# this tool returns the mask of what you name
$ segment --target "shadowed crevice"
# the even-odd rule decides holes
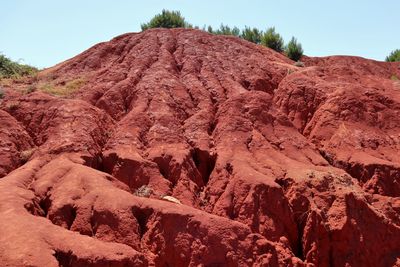
[[[136,207],[132,207],[132,212],[138,223],[139,228],[138,231],[141,239],[143,237],[148,230],[147,224],[150,217],[153,211],[149,209],[140,209]]]
[[[54,256],[58,262],[59,263],[59,267],[73,267],[74,257],[76,262],[76,258],[73,254],[72,251],[64,252],[65,251],[56,250],[54,254]]]
[[[217,157],[217,155],[215,154],[210,154],[210,152],[196,148],[192,151],[192,158],[202,178],[204,185],[207,185],[208,182],[211,174],[214,169]]]

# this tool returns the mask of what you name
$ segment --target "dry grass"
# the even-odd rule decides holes
[[[71,80],[61,84],[57,84],[53,82],[42,82],[37,84],[36,89],[50,94],[62,97],[67,97],[78,91],[86,82],[86,80],[82,78],[76,78],[78,79]]]
[[[11,85],[13,80],[9,78],[0,78],[0,85],[5,87],[9,87]]]
[[[298,61],[294,63],[294,66],[299,67],[305,67],[305,64],[303,62],[299,61]]]
[[[390,79],[393,81],[396,87],[396,88],[400,87],[400,80],[396,75],[392,75]]]
[[[83,86],[86,84],[87,80],[81,77],[66,81],[58,81],[51,75],[43,77],[36,73],[34,74],[25,76],[21,76],[10,78],[0,78],[0,86],[18,91],[22,93],[31,93],[38,90],[49,94],[61,97],[68,97],[79,90]]]

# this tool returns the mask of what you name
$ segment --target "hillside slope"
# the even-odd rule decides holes
[[[172,29],[154,29],[139,33],[126,34],[95,46],[73,58],[41,72],[36,81],[6,85],[5,96],[0,105],[0,266],[400,266],[400,84],[394,77],[400,77],[400,64],[380,62],[354,57],[305,58],[306,67],[296,67],[291,60],[271,50],[234,37],[213,35],[197,30]],[[50,95],[40,90],[51,86],[63,90],[63,97]],[[24,94],[18,89],[31,86],[31,82],[39,89]]]

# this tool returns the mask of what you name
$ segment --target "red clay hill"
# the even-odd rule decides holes
[[[212,35],[198,30],[154,29],[139,33],[126,34],[97,45],[69,60],[44,71],[30,84],[9,83],[0,107],[0,266],[323,266],[400,266],[400,82],[400,64],[379,62],[355,57],[304,58],[305,67],[299,67],[279,53],[234,37]],[[46,88],[63,94],[58,97],[45,92]]]

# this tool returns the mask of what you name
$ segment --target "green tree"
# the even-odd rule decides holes
[[[297,40],[295,37],[292,37],[292,38],[289,42],[285,48],[285,54],[291,59],[295,61],[299,61],[302,56],[304,51],[303,52],[302,46]]]
[[[236,27],[236,26],[232,28],[227,25],[221,24],[219,29],[213,32],[214,34],[223,35],[228,35],[239,36],[240,34],[240,29]]]
[[[242,30],[240,37],[248,41],[258,44],[262,41],[261,40],[262,31],[261,31],[256,28],[251,28],[247,26],[244,27],[246,28]]]
[[[152,28],[193,28],[193,26],[187,22],[186,22],[184,17],[183,17],[179,11],[171,11],[163,9],[161,13],[155,16],[147,23],[142,24],[141,27],[142,31]]]
[[[284,48],[284,43],[283,39],[280,35],[280,34],[275,32],[275,27],[272,27],[268,29],[267,30],[262,36],[261,40],[261,44],[274,50],[278,52],[282,52]]]
[[[388,62],[399,62],[400,60],[400,49],[397,49],[393,51],[388,55],[390,56],[387,56],[385,60]]]

